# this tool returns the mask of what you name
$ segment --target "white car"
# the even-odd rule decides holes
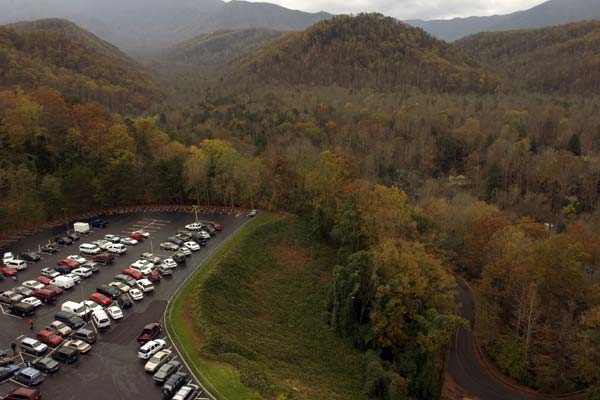
[[[68,340],[64,342],[64,347],[66,347],[78,350],[80,353],[84,354],[90,351],[92,347],[87,343],[81,340]]]
[[[151,281],[145,278],[142,278],[136,282],[137,287],[144,293],[154,292],[154,287]]]
[[[132,232],[134,233],[138,233],[144,237],[145,238],[146,238],[150,237],[150,233],[143,230],[139,230]]]
[[[57,277],[61,274],[57,271],[53,269],[49,268],[43,268],[41,271],[41,275],[42,275],[48,278],[52,279]]]
[[[81,302],[87,309],[88,314],[98,310],[103,310],[102,306],[95,302],[90,300],[85,300]]]
[[[69,274],[62,275],[69,278],[71,278],[74,282],[75,284],[79,284],[82,280],[83,279],[79,276],[72,273],[69,273]]]
[[[69,259],[78,262],[79,264],[83,264],[87,262],[88,260],[85,258],[79,255],[70,255],[66,257]]]
[[[150,359],[153,355],[165,348],[167,345],[166,341],[162,339],[156,339],[149,341],[140,347],[138,351],[138,358],[146,360]]]
[[[162,265],[166,267],[171,269],[175,269],[177,267],[177,263],[171,258],[164,259]]]
[[[199,234],[202,238],[207,240],[211,239],[210,233],[207,232],[203,230],[199,232]]]
[[[33,306],[37,308],[38,307],[42,305],[42,302],[38,299],[34,297],[28,297],[22,300],[21,301],[21,302],[32,305]]]
[[[131,298],[135,301],[139,301],[143,299],[143,294],[141,290],[137,288],[133,288],[129,290],[129,294]]]
[[[118,243],[121,241],[121,237],[116,235],[110,234],[106,234],[104,237],[104,239],[109,241],[113,243]]]
[[[257,210],[253,210],[247,215],[252,218],[256,216],[257,215],[259,211]]]
[[[148,261],[151,263],[155,264],[159,264],[162,262],[160,258],[161,257],[156,256],[151,253],[145,252],[147,253],[142,253],[140,257],[143,260]]]
[[[118,243],[116,244],[111,244],[105,249],[110,253],[112,253],[121,255],[126,253],[127,252],[127,248],[125,245]]]
[[[200,247],[196,242],[190,241],[184,243],[185,248],[187,248],[192,251],[196,251],[200,250]]]
[[[108,246],[112,244],[113,243],[107,240],[98,240],[93,242],[91,242],[101,248],[102,250],[106,250]]]
[[[42,289],[46,286],[45,285],[37,281],[33,280],[28,280],[24,282],[21,285],[25,287],[33,290]]]
[[[189,248],[185,246],[185,244],[179,248],[178,252],[186,256],[190,256],[192,252],[191,251]]]
[[[87,278],[91,276],[92,275],[92,271],[90,269],[83,267],[79,267],[77,268],[72,270],[71,273],[75,275],[79,276],[83,278]]]
[[[125,283],[119,282],[113,281],[115,282],[110,282],[108,285],[117,289],[123,293],[126,293],[130,291],[131,287]]]
[[[185,228],[191,231],[199,231],[203,229],[203,224],[199,223],[193,223],[185,226]]]
[[[49,329],[59,334],[64,337],[65,337],[72,333],[72,329],[70,327],[63,323],[59,321],[54,321],[50,324]]]
[[[164,364],[171,359],[172,355],[172,351],[168,349],[163,349],[154,354],[146,364],[144,368],[146,372],[154,373]]]
[[[112,319],[117,320],[122,319],[123,317],[123,313],[121,309],[116,305],[115,305],[108,307],[106,310]]]
[[[130,246],[134,246],[138,244],[138,241],[134,239],[128,237],[124,237],[120,239],[120,243]]]
[[[15,259],[14,254],[11,252],[5,252],[3,256],[3,262],[4,264],[11,260]]]

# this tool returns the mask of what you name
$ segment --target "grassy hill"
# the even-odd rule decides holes
[[[337,336],[325,323],[322,315],[326,307],[328,286],[335,257],[333,250],[309,237],[303,223],[295,217],[285,214],[264,214],[243,229],[207,264],[176,299],[172,307],[172,326],[187,352],[192,355],[189,359],[205,378],[212,392],[221,400],[274,399],[279,395],[288,396],[281,398],[314,400],[327,399],[361,400],[366,398],[362,391],[361,354]]]
[[[226,64],[234,59],[246,54],[263,45],[283,35],[285,32],[273,30],[257,28],[249,29],[217,31],[217,32],[200,35],[192,39],[186,41],[172,48],[164,54],[163,59],[177,63],[188,64],[196,66],[213,66]]]
[[[485,69],[481,67],[460,49],[434,38],[420,29],[414,28],[391,18],[376,14],[363,14],[356,16],[337,16],[321,22],[302,32],[289,34],[240,59],[230,78],[230,82],[262,84],[266,82],[276,84],[336,86],[352,88],[374,88],[382,90],[394,90],[414,87],[427,91],[461,91],[492,92],[499,86],[498,80]]]
[[[464,38],[456,43],[473,57],[504,75],[514,86],[528,90],[547,92],[574,93],[580,94],[585,93],[600,93],[600,21],[585,21],[561,26],[529,30],[519,30],[503,32],[483,33]]]
[[[123,112],[139,111],[148,108],[153,100],[158,97],[158,91],[145,71],[127,56],[115,47],[68,21],[56,19],[49,19],[0,26],[0,87],[5,89],[20,86],[26,88],[48,87],[56,89],[69,98],[100,103],[114,111]]]

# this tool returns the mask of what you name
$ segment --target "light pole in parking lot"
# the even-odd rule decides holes
[[[69,233],[69,226],[66,212],[66,208],[63,207],[62,210],[64,214],[65,221],[67,234]]]
[[[198,209],[198,205],[193,205],[193,209],[195,214],[196,223],[197,225],[199,221],[198,220],[198,215],[197,211]]]

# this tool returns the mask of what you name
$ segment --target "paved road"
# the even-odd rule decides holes
[[[532,391],[526,388],[520,388],[503,382],[496,378],[483,363],[478,356],[472,330],[460,328],[457,333],[453,343],[449,361],[449,372],[455,382],[473,397],[483,400],[540,400],[557,399],[557,396],[545,396]],[[460,306],[460,315],[469,321],[472,329],[475,319],[475,310],[472,295],[465,283],[458,279],[458,285],[457,289]],[[586,398],[584,394],[560,397],[560,399],[571,400],[581,400]]]
[[[78,399],[94,400],[119,399],[162,399],[159,387],[153,383],[150,375],[144,372],[142,362],[136,358],[137,345],[135,338],[145,324],[152,321],[160,321],[168,301],[185,278],[208,259],[223,240],[242,226],[247,220],[247,216],[223,215],[200,215],[200,219],[218,222],[223,225],[223,231],[209,241],[208,245],[187,259],[186,265],[177,268],[173,276],[164,278],[153,293],[127,311],[124,319],[115,323],[105,332],[101,334],[90,355],[83,356],[75,366],[63,366],[58,373],[47,378],[40,386],[45,399],[73,400]],[[195,220],[194,214],[146,213],[108,217],[109,227],[105,229],[97,229],[91,234],[82,238],[85,243],[102,238],[106,233],[123,234],[143,227],[152,232],[154,253],[167,256],[158,245],[185,225]],[[34,318],[36,330],[48,324],[63,302],[69,300],[81,301],[83,297],[87,298],[100,283],[108,283],[142,253],[150,250],[150,241],[146,240],[138,246],[130,247],[126,255],[118,257],[114,264],[104,267],[81,285],[63,294],[56,304],[40,307]],[[0,348],[6,348],[21,335],[32,335],[25,320],[0,313]],[[26,271],[19,272],[19,283],[38,275],[41,268],[53,266],[59,260],[71,254],[79,254],[77,244],[60,249],[58,254],[52,256],[44,255],[42,261],[28,266]],[[37,243],[42,243],[62,232],[58,229],[33,235],[16,242],[9,250],[16,253],[37,248]],[[12,381],[0,383],[0,394],[16,387]],[[15,282],[5,280],[0,282],[0,292],[16,286]]]

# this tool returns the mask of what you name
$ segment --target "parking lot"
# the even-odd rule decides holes
[[[64,365],[57,373],[47,377],[39,387],[45,399],[161,399],[160,386],[154,383],[150,374],[144,372],[144,362],[136,357],[137,346],[136,337],[148,322],[161,321],[167,302],[190,273],[200,267],[227,237],[248,221],[247,213],[222,213],[198,214],[199,220],[215,222],[223,226],[223,230],[210,240],[207,245],[187,258],[187,262],[175,268],[173,276],[164,277],[155,286],[155,291],[144,296],[143,300],[134,303],[133,307],[124,311],[125,317],[118,321],[111,321],[111,327],[99,333],[99,337],[90,354],[82,355],[79,361],[73,365]],[[172,253],[160,250],[159,245],[186,225],[195,221],[195,214],[162,212],[157,213],[132,214],[104,217],[110,223],[106,229],[93,228],[89,235],[84,235],[79,242],[63,247],[54,255],[42,254],[42,260],[36,263],[29,263],[27,269],[18,273],[18,281],[7,279],[0,281],[0,292],[11,289],[20,283],[37,276],[44,267],[54,267],[58,261],[71,254],[80,254],[78,250],[79,244],[100,239],[107,233],[125,236],[133,231],[142,229],[150,233],[151,237],[135,246],[129,246],[126,254],[117,257],[114,263],[99,267],[101,270],[71,289],[64,292],[54,304],[40,306],[33,317],[34,329],[30,329],[27,318],[23,319],[7,313],[5,304],[0,309],[0,349],[11,351],[11,343],[18,343],[18,339],[26,336],[35,337],[36,332],[47,326],[64,301],[82,301],[95,292],[98,285],[111,282],[112,278],[139,258],[140,253],[152,252],[164,259]],[[35,251],[42,245],[65,231],[64,227],[30,234],[1,249],[18,254],[28,251]],[[18,386],[14,381],[8,380],[0,383],[0,395]],[[33,357],[26,355],[18,355],[17,362],[34,361]]]

